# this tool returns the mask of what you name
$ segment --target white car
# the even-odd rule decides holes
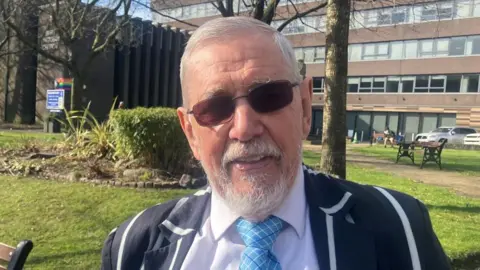
[[[419,142],[440,142],[445,140],[449,143],[454,144],[463,144],[465,136],[472,133],[477,134],[476,130],[472,128],[466,127],[460,127],[456,126],[454,127],[440,127],[428,133],[421,133],[416,136],[415,140]]]
[[[465,136],[464,141],[464,145],[479,145],[480,147],[480,133],[477,133],[473,134],[469,134]]]

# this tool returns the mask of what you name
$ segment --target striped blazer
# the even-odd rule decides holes
[[[450,264],[432,228],[428,212],[424,204],[409,195],[379,187],[369,186],[334,178],[314,171],[304,165],[305,190],[309,211],[313,241],[320,269],[341,270],[359,269],[364,270],[444,270],[451,269]],[[207,187],[190,196],[156,205],[141,212],[127,220],[108,235],[102,251],[102,270],[163,269],[180,269],[197,232],[208,217],[211,199],[211,188]]]

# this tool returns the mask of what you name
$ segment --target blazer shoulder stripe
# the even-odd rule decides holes
[[[352,195],[352,193],[348,192],[346,192],[340,201],[335,205],[329,208],[326,208],[320,207],[321,211],[322,210],[329,215],[334,214],[343,208],[349,199]]]
[[[124,248],[125,250],[125,243],[129,232],[135,222],[146,210],[146,209],[136,215],[130,222],[123,233],[120,244],[118,253],[117,262],[117,270],[121,270]]]
[[[386,190],[382,188],[378,187],[373,187],[376,189],[384,196],[385,196],[395,209],[401,220],[407,240],[409,250],[411,258],[413,270],[421,270],[420,260],[415,240],[409,220],[404,210],[397,200]]]

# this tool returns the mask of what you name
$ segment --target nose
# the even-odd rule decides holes
[[[264,127],[260,120],[260,116],[250,105],[247,100],[242,98],[237,100],[236,108],[234,114],[232,121],[232,126],[229,132],[229,138],[233,140],[237,140],[243,142],[248,141],[256,137],[261,135],[264,131]]]

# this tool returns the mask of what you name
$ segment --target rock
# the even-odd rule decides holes
[[[81,178],[81,174],[78,172],[74,172],[76,171],[69,173],[66,178],[68,179],[66,180],[73,182],[79,181],[83,180]]]
[[[56,154],[42,153],[34,153],[30,155],[26,158],[29,159],[48,159],[53,158],[57,156]]]
[[[146,174],[151,174],[151,170],[144,168],[140,168],[136,169],[127,169],[123,172],[123,176],[126,178],[131,179],[129,180],[137,179]]]
[[[153,188],[153,183],[151,182],[146,182],[145,185],[146,188]]]
[[[135,188],[137,184],[136,182],[129,182],[127,183],[129,187]]]
[[[191,187],[193,183],[192,182],[192,178],[191,176],[187,174],[183,174],[178,183],[181,187],[188,188],[190,188]]]
[[[92,184],[93,183],[97,185],[99,185],[103,182],[101,180],[95,179],[97,180],[92,180]]]
[[[162,187],[162,183],[161,183],[155,182],[157,183],[153,183],[153,187],[156,189],[161,189]]]
[[[122,182],[118,181],[116,181],[114,185],[118,187],[122,186]]]
[[[144,188],[145,186],[145,182],[137,182],[137,187],[140,188]]]

